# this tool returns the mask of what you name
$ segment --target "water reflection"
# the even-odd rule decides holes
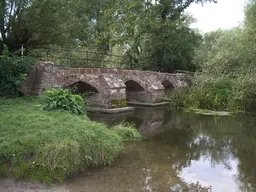
[[[146,140],[139,142],[130,142],[126,143],[125,152],[116,163],[113,167],[93,171],[84,177],[73,179],[67,183],[67,188],[71,191],[88,191],[95,192],[100,191],[119,192],[126,191],[139,192],[143,191],[147,192],[194,191],[209,191],[224,192],[243,191],[247,192],[256,191],[256,120],[251,116],[235,117],[221,117],[205,116],[179,112],[181,111],[170,111],[165,108],[139,108],[133,113],[118,117],[114,116],[91,116],[91,118],[112,125],[122,121],[133,122],[142,134],[146,136]]]
[[[92,120],[101,122],[106,124],[110,126],[123,122],[126,122],[133,123],[144,136],[150,136],[158,134],[175,125],[179,128],[179,115],[177,115],[178,111],[174,112],[168,111],[168,109],[165,105],[160,107],[137,107],[135,111],[134,112],[115,114],[106,114],[94,113],[89,115],[90,119]],[[182,127],[181,125],[180,128]]]
[[[213,165],[212,164],[209,160],[207,156],[203,156],[198,160],[194,161],[194,160],[191,161],[191,165],[182,169],[182,170],[178,175],[182,178],[187,182],[192,183],[200,183],[200,185],[206,188],[213,189],[215,190],[213,191],[228,191],[226,192],[232,191],[236,191],[240,187],[239,186],[235,181],[238,174],[237,170],[238,166],[238,160],[234,158],[231,158],[229,164],[228,169],[224,163]]]

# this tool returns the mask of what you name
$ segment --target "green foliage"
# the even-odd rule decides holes
[[[173,97],[175,105],[179,107],[191,107],[199,109],[225,110],[229,110],[229,108],[228,103],[231,98],[232,88],[232,82],[227,79],[220,79],[222,80],[218,80],[215,82],[206,82],[203,84],[196,85],[189,89],[183,92],[179,92],[178,94],[173,94]]]
[[[1,46],[3,43],[7,45],[10,52],[14,53],[20,51],[22,45],[24,46],[26,55],[29,50],[39,47],[49,46],[53,45],[62,46],[72,45],[73,38],[75,38],[74,31],[72,30],[78,30],[79,25],[78,22],[86,18],[75,11],[78,7],[79,0],[75,0],[67,2],[60,0],[47,0],[43,1],[39,0],[2,0],[0,6],[0,36],[1,34],[0,43],[0,55],[2,51]],[[83,27],[87,29],[87,22],[83,22]],[[81,34],[81,29],[79,31]]]
[[[57,53],[51,54],[56,57],[54,61],[59,64],[72,66],[87,65],[126,67],[137,69],[145,69],[169,72],[179,69],[195,70],[195,67],[191,61],[194,53],[194,49],[198,44],[200,36],[197,32],[189,27],[191,18],[185,15],[184,10],[194,3],[214,2],[214,0],[167,0],[163,1],[143,0],[130,1],[116,0],[76,0],[65,2],[61,0],[35,0],[31,1],[25,0],[4,0],[0,6],[0,27],[1,31],[0,46],[0,55],[2,51],[2,43],[6,44],[10,52],[19,52],[23,44],[25,50],[25,54],[32,55],[36,55],[42,58],[46,56],[48,53],[38,50],[39,47],[54,48],[67,48],[93,51],[103,53],[103,55],[97,54],[90,56],[90,63],[84,62],[84,53],[73,53],[63,54]],[[112,57],[106,53],[112,53],[121,55],[121,57]],[[80,59],[65,59],[76,56],[80,57]],[[102,62],[98,60],[104,60],[108,62]],[[112,64],[117,61],[116,65]]]
[[[191,63],[195,47],[199,44],[200,36],[197,32],[189,27],[191,21],[191,17],[184,14],[184,9],[195,1],[183,2],[178,2],[171,0],[155,2],[147,1],[146,6],[144,1],[128,1],[123,3],[123,6],[120,6],[120,1],[116,1],[113,6],[106,11],[104,18],[107,18],[107,30],[102,34],[110,36],[109,43],[111,52],[118,53],[122,50],[123,56],[121,61],[121,66],[125,65],[127,67],[138,69],[172,72],[175,70],[180,69],[194,70],[195,66]],[[116,47],[120,48],[117,52]],[[116,14],[118,11],[119,15]]]
[[[6,48],[3,53],[3,55],[0,55],[0,97],[13,97],[21,95],[21,93],[19,89],[20,85],[25,78],[26,78],[27,74],[32,67],[36,62],[36,60],[28,57],[21,57],[13,55],[10,55]]]
[[[127,123],[122,123],[120,124],[119,124],[113,127],[112,129],[115,133],[121,137],[126,141],[131,140],[137,140],[141,139],[141,136],[137,129],[134,126],[134,125]]]
[[[23,99],[12,99],[0,100],[0,166],[1,176],[9,177],[13,176],[20,179],[26,179],[46,182],[46,183],[63,181],[69,176],[83,172],[92,167],[105,166],[111,165],[115,159],[123,149],[123,139],[115,133],[102,124],[90,121],[86,116],[78,116],[65,112],[47,112],[40,109],[43,104],[42,100],[31,98],[25,98]]]
[[[165,20],[161,22],[152,20],[148,21],[150,24],[147,28],[148,31],[154,31],[154,33],[149,33],[143,43],[142,45],[141,60],[152,61],[147,63],[143,62],[143,69],[148,69],[156,71],[167,72],[173,72],[176,70],[188,70],[193,71],[197,68],[192,62],[195,48],[199,45],[201,37],[196,31],[189,28],[189,17],[185,16],[181,16],[178,20]]]
[[[246,11],[245,28],[236,28],[229,30],[219,30],[205,34],[204,37],[204,41],[196,51],[196,54],[193,62],[200,68],[200,73],[197,73],[194,78],[194,84],[190,89],[183,93],[176,95],[175,100],[176,105],[183,107],[188,107],[209,109],[218,110],[247,111],[256,109],[256,81],[255,77],[256,73],[255,59],[256,51],[256,41],[255,37],[256,33],[256,13],[255,11],[256,1],[252,0],[248,5]]]
[[[215,110],[222,111],[222,110],[227,111],[245,111],[252,110],[256,108],[255,101],[256,97],[255,96],[255,83],[252,84],[244,79],[240,78],[240,79],[221,78],[217,79],[208,79],[207,81],[205,75],[195,78],[199,78],[197,83],[192,86],[192,87],[185,90],[176,92],[177,93],[172,94],[172,98],[173,102],[176,107],[186,108],[205,109]]]
[[[45,96],[46,104],[44,107],[45,110],[63,110],[68,111],[74,114],[79,115],[84,114],[85,106],[83,98],[79,95],[72,94],[69,90],[58,88],[60,89],[51,89],[45,92]]]

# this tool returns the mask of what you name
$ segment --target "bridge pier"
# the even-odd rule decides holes
[[[90,109],[90,110],[99,112],[112,113],[124,112],[134,110],[126,105],[130,104],[152,106],[164,105],[165,92],[167,88],[173,88],[183,86],[189,86],[184,75],[177,76],[174,74],[127,70],[115,69],[93,68],[60,68],[49,62],[40,62],[33,71],[28,74],[28,77],[21,86],[21,91],[28,95],[40,95],[46,90],[59,87],[66,88],[73,88],[77,93],[82,95]]]

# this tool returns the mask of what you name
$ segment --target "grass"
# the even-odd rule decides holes
[[[63,182],[67,177],[77,173],[85,171],[92,167],[105,166],[111,165],[114,160],[120,153],[123,149],[123,140],[139,137],[139,133],[132,129],[124,136],[121,132],[127,130],[121,125],[117,126],[114,131],[107,128],[102,124],[90,121],[86,116],[76,116],[66,112],[48,112],[42,110],[42,101],[37,98],[24,98],[22,99],[6,99],[0,100],[0,170],[1,176],[6,177],[13,176],[19,179],[23,179],[48,183],[55,182]]]
[[[121,137],[126,141],[133,140],[139,140],[141,139],[141,135],[140,134],[133,124],[125,123],[123,121],[123,123],[116,125],[111,129],[115,132],[115,133]]]

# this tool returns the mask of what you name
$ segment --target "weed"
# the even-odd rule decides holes
[[[51,89],[45,92],[45,96],[46,104],[44,107],[45,110],[63,110],[68,111],[74,114],[79,115],[84,114],[84,110],[85,106],[83,98],[79,95],[72,94],[70,91],[64,89],[58,88],[60,89]]]

